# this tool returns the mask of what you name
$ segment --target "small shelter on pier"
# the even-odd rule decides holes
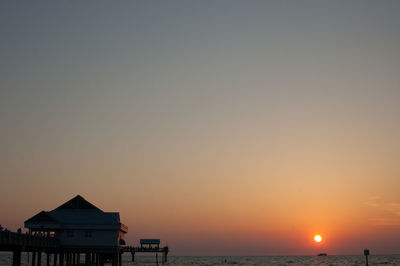
[[[160,241],[160,239],[140,239],[140,247],[143,249],[147,249],[145,248],[152,249],[159,249]]]
[[[162,263],[167,262],[167,258],[169,251],[169,250],[168,246],[163,246],[165,247],[160,248],[160,239],[140,239],[140,247],[125,247],[124,250],[130,252],[131,252],[133,263],[135,260],[135,254],[138,253],[156,253],[156,259],[158,265],[158,253],[162,253]]]

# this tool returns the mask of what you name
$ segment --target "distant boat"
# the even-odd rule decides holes
[[[327,256],[327,253],[321,253],[316,256]]]

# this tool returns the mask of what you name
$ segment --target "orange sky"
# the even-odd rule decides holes
[[[398,160],[400,153],[400,67],[399,2],[369,3],[362,1],[346,1],[286,3],[281,2],[201,1],[194,3],[171,1],[167,4],[143,1],[117,4],[104,3],[94,6],[88,3],[49,4],[28,2],[23,9],[18,3],[0,3],[4,43],[0,44],[1,59],[0,132],[0,224],[14,230],[23,226],[23,222],[41,210],[51,210],[78,194],[105,211],[120,211],[123,222],[129,227],[128,243],[133,244],[143,237],[157,237],[170,246],[174,255],[264,255],[287,254],[362,254],[363,248],[370,248],[372,253],[400,253],[400,170]],[[317,232],[325,239],[319,244],[312,242]]]

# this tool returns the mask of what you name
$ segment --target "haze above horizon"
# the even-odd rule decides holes
[[[14,230],[23,226],[23,221],[42,210],[51,210],[78,194],[105,211],[119,211],[124,224],[130,226],[126,241],[131,244],[140,238],[155,237],[166,241],[175,255],[235,255],[357,254],[367,247],[376,254],[400,253],[400,171],[398,159],[400,154],[400,1],[123,1],[119,2],[99,1],[1,1],[0,6],[0,76],[0,200],[1,226]],[[314,242],[314,235],[322,235],[321,243]]]

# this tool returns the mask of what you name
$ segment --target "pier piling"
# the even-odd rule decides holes
[[[20,266],[21,264],[21,250],[17,249],[13,251],[13,266]]]
[[[137,252],[145,252],[156,253],[156,263],[167,261],[168,247],[152,246],[147,246],[143,245],[140,247],[118,246],[112,250],[106,250],[99,248],[64,247],[60,246],[59,240],[43,234],[25,234],[9,232],[0,232],[0,250],[12,252],[12,266],[21,266],[21,260],[22,252],[28,253],[26,265],[33,266],[42,266],[73,266],[77,265],[96,266],[104,266],[105,263],[111,262],[112,266],[122,266],[122,254],[125,252],[130,252],[132,256],[132,261],[135,262],[135,256]],[[162,253],[162,257],[160,258],[158,253]],[[86,258],[81,258],[82,253]]]
[[[368,257],[370,254],[370,253],[369,249],[365,249],[364,252],[364,253],[366,260],[366,266],[368,266]]]
[[[36,264],[36,253],[34,250],[32,253],[32,259],[31,263],[33,263],[30,265],[35,266]]]
[[[59,266],[64,266],[64,253],[60,253],[59,260]]]
[[[41,255],[42,255],[40,251],[39,251],[37,255],[37,266],[41,266]]]

